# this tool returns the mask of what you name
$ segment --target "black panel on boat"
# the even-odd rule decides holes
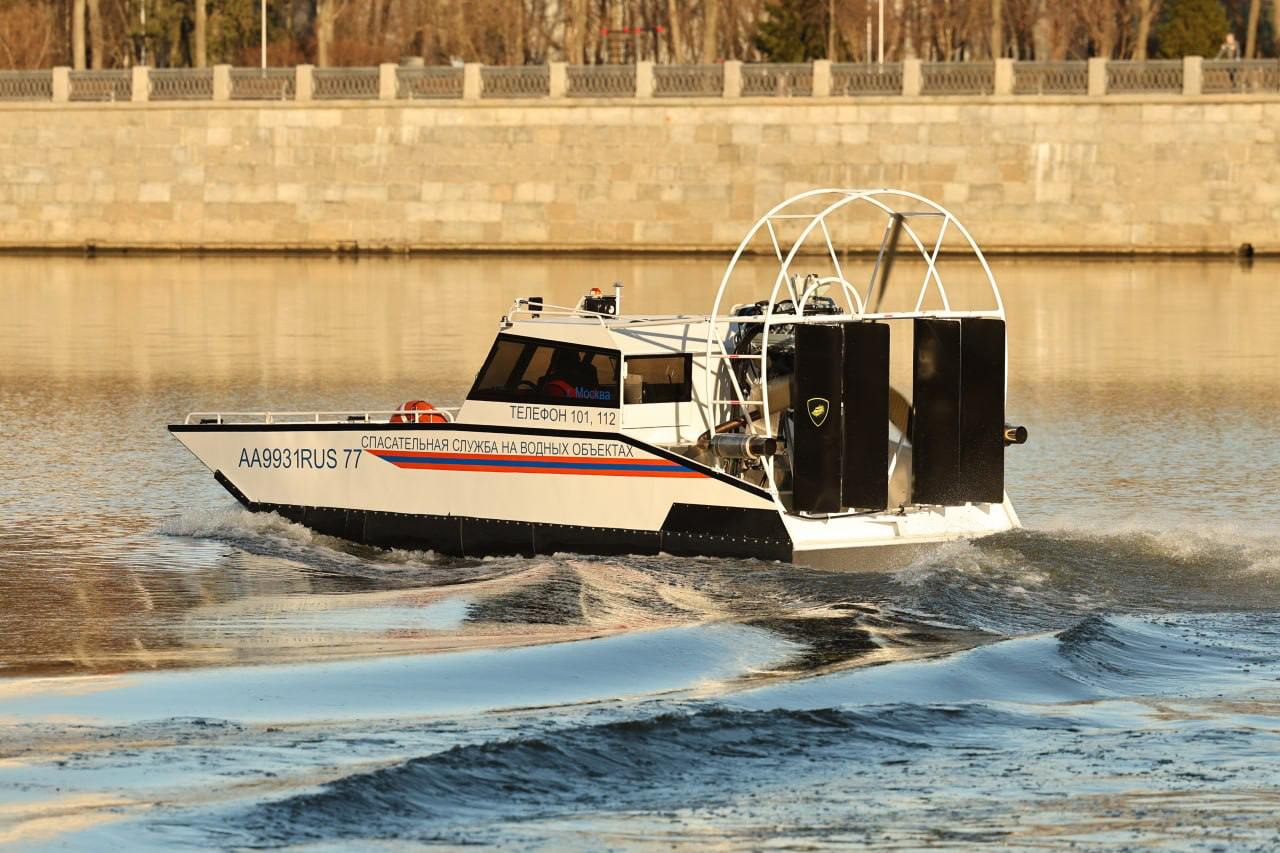
[[[1005,324],[1003,320],[983,318],[964,318],[961,323],[960,485],[958,499],[964,501],[999,503],[1004,499],[1004,452],[1003,429],[1005,414]]]
[[[760,509],[681,503],[673,503],[662,525],[663,533],[686,533],[756,539],[774,539],[790,543],[790,538],[778,512],[772,509]]]
[[[513,555],[532,556],[536,553],[532,523],[468,517],[462,517],[462,553],[468,556]]]
[[[431,551],[450,556],[462,556],[461,522],[459,518],[448,516],[420,516],[393,513],[367,512],[364,524],[365,535],[364,542],[374,546],[422,551]]]
[[[795,367],[792,377],[792,404],[794,408],[794,447],[789,449],[793,472],[793,506],[795,510],[813,512],[838,512],[841,507],[841,454],[844,429],[842,407],[843,351],[843,331],[839,324],[802,324],[795,326]]]
[[[358,542],[364,542],[364,520],[366,513],[359,511],[351,511],[339,508],[316,508],[306,508],[303,523],[309,528],[323,534]]]
[[[568,552],[605,555],[616,554],[657,554],[661,549],[661,531],[628,530],[572,525],[548,524],[536,524],[533,528],[535,551],[540,554],[551,554],[559,552]]]
[[[792,559],[793,553],[790,540],[719,536],[663,531],[662,536],[662,552],[678,556],[709,556],[788,561]]]
[[[221,470],[215,470],[214,475],[215,481],[217,482],[243,506],[253,512],[253,507],[252,503],[242,491],[237,487],[223,474]],[[169,427],[173,432],[173,426]]]
[[[888,501],[888,452],[890,328],[884,323],[851,322],[844,324],[843,393],[844,434],[842,490],[842,505],[860,509],[885,509]]]
[[[928,504],[953,504],[960,501],[961,324],[958,320],[921,318],[914,321],[914,347],[912,443],[912,502]]]
[[[245,505],[253,512],[272,512],[323,532],[362,531],[362,537],[351,540],[379,547],[430,551],[449,556],[482,556],[512,554],[549,554],[564,551],[599,554],[654,554],[662,552],[678,555],[792,560],[792,543],[777,511],[691,504],[673,504],[661,531],[507,521],[471,517],[424,515],[250,502]]]

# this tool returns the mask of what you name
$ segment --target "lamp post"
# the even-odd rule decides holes
[[[884,25],[885,19],[884,4],[884,0],[878,0],[878,64],[884,65]]]
[[[260,0],[260,61],[262,70],[267,67],[267,27],[266,0]]]

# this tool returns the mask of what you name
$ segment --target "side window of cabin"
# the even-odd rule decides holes
[[[619,399],[619,356],[617,352],[511,336],[499,336],[467,397],[476,400],[610,407],[617,407]]]
[[[625,391],[627,403],[660,403],[687,402],[691,400],[691,354],[686,354],[652,356],[631,356],[626,359],[627,373]]]

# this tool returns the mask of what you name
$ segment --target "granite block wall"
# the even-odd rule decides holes
[[[1095,98],[744,99],[739,101],[234,103],[0,104],[0,248],[77,248],[391,250],[723,250],[732,248],[757,215],[789,194],[818,186],[893,186],[920,192],[953,209],[988,249],[1009,251],[1228,252],[1247,242],[1261,252],[1280,252],[1280,97],[1119,97]]]

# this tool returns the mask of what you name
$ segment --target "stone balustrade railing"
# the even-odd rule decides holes
[[[1008,59],[969,63],[937,63],[912,60],[886,65],[835,63],[823,60],[801,64],[748,64],[732,61],[711,65],[656,65],[650,61],[629,65],[572,66],[560,63],[538,66],[499,66],[419,67],[388,64],[372,67],[234,68],[223,64],[209,69],[149,69],[86,71],[61,67],[39,71],[0,71],[0,101],[112,101],[347,100],[633,98],[719,98],[1024,96],[1071,95],[1098,97],[1112,94],[1161,93],[1186,95],[1280,93],[1280,60],[1209,60],[1190,56],[1180,60],[1132,61],[1017,62]]]

